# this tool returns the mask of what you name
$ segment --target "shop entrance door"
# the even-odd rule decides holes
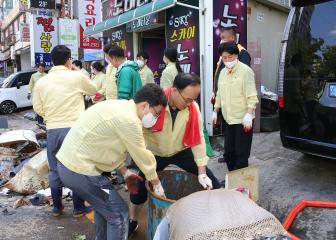
[[[139,51],[144,51],[148,53],[149,55],[148,67],[152,70],[154,74],[155,82],[160,85],[160,80],[161,74],[165,67],[165,65],[163,61],[163,57],[164,49],[166,48],[165,35],[165,31],[164,27],[160,27],[162,28],[153,29],[145,31],[140,33],[139,42]]]

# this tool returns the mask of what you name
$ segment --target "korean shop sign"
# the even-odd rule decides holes
[[[133,34],[128,32],[126,32],[126,25],[124,25],[113,29],[111,36],[110,35],[111,43],[115,44],[123,49],[124,49],[125,55],[128,59],[133,59]]]
[[[100,40],[96,38],[85,36],[84,35],[84,31],[87,27],[92,26],[102,21],[102,4],[101,0],[81,0],[79,5],[78,3],[78,8],[79,18],[80,48],[89,49],[100,49],[102,48],[102,44]]]
[[[129,32],[138,31],[142,31],[153,27],[158,24],[158,13],[154,13],[140,18],[132,21],[126,24],[126,31]]]
[[[200,69],[199,32],[199,14],[198,10],[190,9],[180,6],[176,6],[172,8],[167,10],[166,15],[166,41],[167,47],[173,47],[177,49],[178,53],[178,58],[180,62],[182,70],[187,73],[194,73],[198,75],[200,74]]]
[[[58,44],[58,38],[57,19],[53,17],[34,15],[32,15],[31,21],[32,21],[30,33],[30,38],[32,42],[31,44],[31,48],[32,66],[39,63],[45,63],[47,67],[52,65],[51,58],[51,52],[52,48]]]
[[[61,44],[67,46],[71,51],[71,55],[73,59],[78,60],[78,41],[79,43],[78,34],[78,20],[74,19],[66,19],[60,18],[59,21],[59,44]]]
[[[109,7],[107,12],[107,16],[110,17],[114,17],[120,15],[136,8],[144,5],[153,1],[154,0],[108,0],[109,4],[108,5]]]
[[[54,0],[30,0],[30,8],[34,8],[51,9],[55,9],[56,7],[56,1]]]

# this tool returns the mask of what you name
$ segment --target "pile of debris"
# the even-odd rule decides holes
[[[31,130],[0,130],[0,181],[1,195],[17,195],[21,197],[14,203],[12,207],[15,208],[25,205],[34,205],[51,204],[48,198],[51,194],[38,193],[40,190],[44,191],[49,187],[48,176],[48,164],[46,146],[46,132],[40,129],[35,131]],[[25,197],[32,194],[37,194],[28,200]]]
[[[41,189],[44,189],[48,187],[48,164],[46,150],[40,147],[39,143],[45,145],[46,137],[46,133],[41,130],[38,134],[31,130],[15,130],[13,131],[9,131],[3,132],[0,136],[0,186],[3,186],[15,192],[23,194],[31,194],[36,192]]]

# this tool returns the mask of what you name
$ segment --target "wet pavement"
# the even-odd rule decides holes
[[[300,153],[283,148],[280,141],[279,132],[272,133],[260,133],[254,135],[250,163],[255,164],[259,167],[260,175],[260,197],[258,204],[272,213],[282,222],[288,213],[301,199],[318,200],[336,200],[336,161],[304,155]],[[17,239],[76,239],[80,236],[86,235],[86,239],[94,239],[94,225],[85,217],[74,219],[71,214],[71,203],[66,202],[66,214],[59,218],[50,217],[51,207],[47,206],[42,207],[24,206],[17,209],[10,208],[14,200],[4,196],[0,196],[0,239],[8,240]],[[303,239],[336,239],[336,210],[307,208],[297,218],[290,231]],[[33,123],[23,119],[23,111],[9,116],[9,124],[11,128],[17,129],[23,126],[27,128],[35,127]],[[224,179],[227,170],[225,164],[219,163],[215,157],[210,161],[209,165],[219,179]],[[141,224],[139,231],[132,239],[137,240],[145,239],[145,232],[146,225],[145,220],[146,208],[142,212]],[[216,150],[221,150],[224,144],[222,138],[216,138],[213,145]],[[2,212],[6,207],[10,213],[15,212],[11,215],[6,215]],[[127,193],[122,194],[127,200]],[[217,157],[222,153],[216,151]]]

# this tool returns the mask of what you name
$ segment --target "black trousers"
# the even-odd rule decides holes
[[[245,134],[242,124],[234,124],[230,125],[225,122],[225,131],[224,135],[225,143],[225,149],[224,158],[226,163],[229,171],[231,171],[246,167],[248,166],[248,159],[250,155],[251,147],[252,142],[253,130],[252,130]]]
[[[176,155],[169,157],[162,157],[156,156],[157,167],[156,171],[163,171],[167,166],[171,164],[175,165],[188,172],[197,176],[198,174],[198,168],[194,160],[194,156],[190,148],[176,154]],[[138,181],[138,194],[130,194],[130,199],[133,204],[139,205],[145,203],[147,199],[147,190],[145,186],[145,181]],[[211,171],[207,167],[206,172],[209,178],[212,180],[213,188],[217,189],[221,187],[218,180]],[[146,179],[144,175],[141,171],[140,176]]]

